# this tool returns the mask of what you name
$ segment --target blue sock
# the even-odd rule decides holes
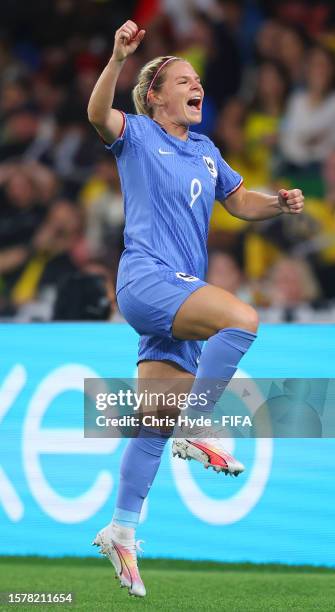
[[[162,454],[169,438],[168,434],[163,435],[158,432],[153,435],[153,432],[142,427],[138,437],[130,440],[123,455],[120,472],[120,480],[116,508],[113,517],[113,522],[120,524],[126,527],[136,528],[138,523],[142,506],[145,499],[149,491],[160,464]]]
[[[196,377],[190,392],[195,394],[206,393],[207,404],[204,406],[197,404],[190,406],[188,410],[197,412],[208,413],[213,412],[215,405],[220,398],[226,387],[236,371],[238,364],[253,342],[257,338],[256,334],[246,330],[237,328],[228,328],[219,331],[208,340],[202,352],[199,362]],[[210,390],[209,394],[206,392]]]

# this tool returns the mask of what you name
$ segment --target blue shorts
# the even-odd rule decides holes
[[[176,363],[192,374],[196,373],[202,346],[202,341],[176,340],[172,334],[172,327],[174,318],[178,310],[183,303],[193,292],[207,284],[203,281],[195,277],[180,271],[174,271],[162,265],[157,265],[153,268],[151,264],[145,271],[142,266],[137,277],[136,270],[132,269],[132,279],[117,292],[117,300],[121,312],[129,324],[140,334],[138,362],[145,360],[168,360]]]

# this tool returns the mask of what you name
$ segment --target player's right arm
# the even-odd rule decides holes
[[[139,30],[137,25],[132,21],[129,20],[116,31],[113,53],[107,65],[97,81],[90,98],[88,106],[88,117],[90,122],[94,127],[106,143],[110,144],[118,138],[121,132],[124,120],[122,113],[118,110],[112,108],[117,80],[127,57],[135,52],[145,35],[145,30]]]

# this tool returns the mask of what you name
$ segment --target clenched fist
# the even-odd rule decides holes
[[[121,62],[127,58],[127,57],[135,52],[140,43],[143,39],[145,35],[145,30],[139,30],[138,26],[133,22],[133,21],[129,20],[116,31],[115,36],[115,40],[112,58],[116,61]]]
[[[294,214],[298,214],[303,211],[304,203],[304,197],[302,191],[299,189],[287,190],[281,189],[278,193],[279,206],[283,213]]]

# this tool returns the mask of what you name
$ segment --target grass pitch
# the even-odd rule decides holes
[[[335,607],[335,571],[327,568],[297,567],[274,565],[227,564],[166,560],[140,560],[141,573],[149,594],[143,599],[129,597],[126,589],[120,589],[114,577],[114,570],[106,559],[79,559],[71,558],[55,559],[32,557],[0,557],[0,592],[74,592],[74,604],[0,605],[0,610],[16,609],[29,612],[36,608],[41,612],[49,610],[80,610],[92,612],[99,611],[141,611],[163,612],[207,610],[237,612],[310,611],[334,612]]]

